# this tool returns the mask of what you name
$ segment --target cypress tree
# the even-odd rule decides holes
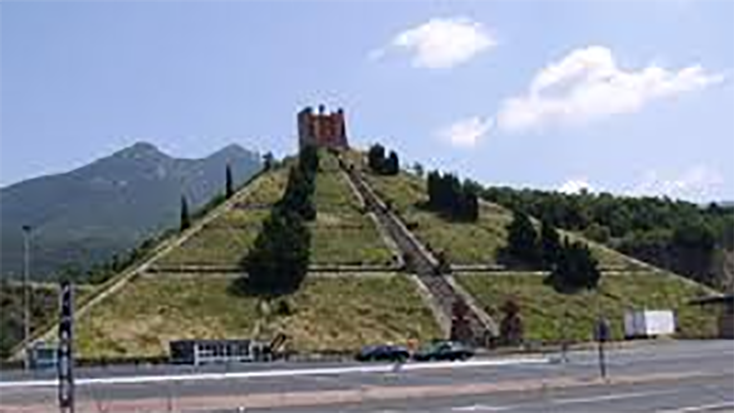
[[[561,251],[561,244],[558,232],[549,221],[543,219],[541,226],[540,242],[542,263],[546,269],[552,269],[557,264]]]
[[[263,155],[263,169],[264,171],[268,171],[272,169],[274,165],[274,157],[271,152],[267,152],[267,153]]]
[[[368,166],[374,171],[380,173],[382,170],[385,155],[385,151],[383,146],[379,144],[376,144],[371,146],[368,152]]]
[[[388,158],[384,161],[383,170],[382,172],[386,175],[397,175],[399,172],[399,159],[397,153],[393,151],[390,151]]]
[[[513,258],[526,264],[532,265],[536,265],[538,260],[538,237],[537,232],[529,218],[523,211],[515,211],[513,220],[508,227],[508,252]]]
[[[189,212],[188,203],[185,195],[181,195],[180,212],[180,230],[183,231],[190,227],[191,225]]]
[[[296,213],[282,209],[276,209],[264,223],[262,231],[256,239],[252,250],[245,260],[244,267],[248,274],[248,278],[239,282],[246,282],[248,292],[270,296],[290,293],[298,289],[308,270],[309,256],[310,234],[302,219]]]
[[[600,279],[601,274],[598,268],[598,263],[591,253],[590,249],[584,244],[578,241],[569,243],[566,239],[561,249],[557,263],[549,277],[550,284],[558,291],[563,292],[574,292],[582,288],[591,289],[596,288]]]
[[[231,169],[229,162],[226,166],[226,180],[225,195],[227,199],[231,198],[231,197],[234,193],[233,185],[233,181]]]

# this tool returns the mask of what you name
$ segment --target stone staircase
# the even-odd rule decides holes
[[[374,213],[380,223],[402,253],[406,268],[410,272],[416,274],[418,279],[426,288],[432,297],[433,303],[444,315],[444,319],[451,320],[457,303],[467,308],[462,329],[455,320],[449,327],[450,338],[465,342],[472,345],[486,347],[492,346],[498,334],[497,324],[451,279],[449,274],[443,274],[438,261],[407,228],[399,217],[392,211],[386,205],[367,183],[359,170],[349,167],[340,160],[340,165],[344,170],[353,185],[361,195],[368,210]]]

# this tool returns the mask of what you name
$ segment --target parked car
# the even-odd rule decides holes
[[[435,341],[425,346],[415,353],[413,357],[414,359],[419,361],[442,360],[466,360],[474,356],[474,351],[462,343],[453,341]]]
[[[410,354],[407,348],[403,346],[391,345],[373,345],[364,347],[356,356],[356,359],[360,361],[396,361],[401,362],[410,358]]]

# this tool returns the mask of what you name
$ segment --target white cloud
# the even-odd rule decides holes
[[[474,147],[480,138],[486,134],[491,128],[493,123],[491,119],[484,119],[476,116],[460,120],[442,129],[438,133],[439,137],[450,142],[453,145],[459,147]]]
[[[652,170],[646,172],[643,176],[641,180],[628,194],[636,196],[650,195],[651,196],[667,196],[671,198],[692,200],[693,201],[703,201],[711,198],[715,189],[723,184],[724,180],[721,174],[716,170],[706,166],[699,165],[690,168],[677,176],[663,176],[659,172]]]
[[[551,123],[581,123],[617,114],[636,112],[652,101],[675,96],[683,93],[695,91],[723,81],[723,75],[708,73],[701,65],[692,65],[676,71],[663,68],[653,64],[636,71],[619,68],[612,53],[607,47],[592,46],[574,50],[558,62],[551,64],[537,73],[525,94],[507,99],[502,103],[497,118],[498,126],[504,130],[513,131],[531,129]]]
[[[585,178],[574,178],[567,180],[564,184],[560,186],[558,190],[563,193],[570,194],[577,194],[585,190],[592,193],[592,188],[587,179]]]
[[[496,39],[484,28],[482,24],[463,17],[454,18],[434,18],[418,26],[410,28],[396,35],[388,47],[406,50],[412,54],[412,63],[414,67],[437,69],[444,69],[453,67],[469,60],[478,54],[497,45]],[[370,58],[375,59],[382,57],[386,53],[387,47],[370,52]]]

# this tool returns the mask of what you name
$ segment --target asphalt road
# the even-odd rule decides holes
[[[126,411],[236,412],[240,406],[248,411],[289,412],[534,412],[655,412],[679,413],[702,411],[734,411],[734,341],[686,341],[636,345],[608,351],[608,380],[600,380],[596,351],[581,351],[570,353],[568,363],[557,363],[558,355],[523,357],[477,359],[466,363],[410,363],[400,366],[377,364],[292,363],[250,364],[227,369],[222,366],[213,366],[196,371],[183,367],[83,369],[77,372],[77,412]],[[0,379],[0,412],[34,412],[55,411],[56,390],[53,381],[41,375],[32,379],[20,372],[5,372]]]

